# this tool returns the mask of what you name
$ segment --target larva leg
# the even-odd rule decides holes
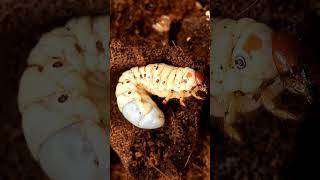
[[[277,78],[275,82],[263,91],[261,97],[262,103],[266,109],[270,112],[275,116],[279,118],[284,119],[297,120],[298,118],[297,116],[291,113],[286,110],[281,109],[277,108],[274,102],[273,103],[274,98],[280,94],[284,89],[282,84],[279,78]]]
[[[201,88],[198,87],[194,88],[191,92],[192,96],[196,98],[197,99],[202,100],[204,99],[196,94],[200,89]]]
[[[170,92],[169,92],[168,96],[163,100],[163,104],[166,104],[169,100],[174,98],[179,99],[181,105],[185,107],[186,106],[184,102],[184,98],[189,97],[190,95],[189,93],[185,92],[181,93],[177,93],[177,92],[172,91]]]
[[[225,118],[224,127],[225,131],[230,137],[240,143],[241,139],[239,134],[233,126],[234,123],[236,119],[236,114],[238,106],[238,104],[236,100],[232,100],[229,105],[228,107],[228,111],[226,112],[225,113]]]
[[[173,92],[169,92],[169,93],[166,97],[162,102],[163,104],[167,104],[170,99],[172,98],[173,94]]]
[[[184,107],[186,107],[186,106],[184,102],[184,96],[182,96],[179,98],[180,104],[181,105]]]

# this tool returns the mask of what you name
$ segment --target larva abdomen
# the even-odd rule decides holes
[[[161,73],[161,76],[160,81],[159,88],[160,92],[162,90],[168,90],[167,88],[168,78],[173,68],[171,67],[173,66],[169,66],[164,68],[163,69]]]
[[[161,64],[154,66],[154,68],[152,74],[153,72],[153,79],[152,84],[153,82],[153,87],[154,89],[158,89],[159,87],[160,82],[161,78],[161,74],[160,74],[164,68],[168,68],[163,64]]]
[[[173,90],[178,92],[182,90],[184,90],[182,81],[183,71],[184,73],[184,68],[178,68],[177,71],[174,83],[176,84],[174,84],[174,88]]]

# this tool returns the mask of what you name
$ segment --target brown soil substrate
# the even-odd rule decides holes
[[[21,117],[17,105],[17,97],[20,78],[26,66],[26,60],[30,51],[35,45],[42,34],[59,25],[63,25],[69,18],[89,15],[108,14],[108,3],[104,0],[97,0],[89,1],[85,0],[73,1],[60,0],[47,2],[48,1],[27,1],[11,0],[0,2],[0,70],[0,82],[2,83],[0,91],[0,98],[1,102],[0,109],[0,119],[1,123],[0,130],[0,138],[1,142],[0,149],[0,179],[14,180],[18,179],[25,180],[43,180],[48,179],[41,169],[38,164],[31,156],[31,154],[27,147],[22,130]]]
[[[115,0],[111,0],[110,6],[111,20],[111,37],[119,39],[128,44],[132,44],[136,45],[140,43],[150,42],[150,46],[162,45],[166,46],[169,45],[173,45],[172,42],[177,40],[177,35],[180,31],[184,18],[192,17],[198,20],[194,21],[193,19],[192,23],[197,24],[200,18],[199,16],[204,16],[204,11],[209,9],[209,0],[201,1],[202,9],[198,9],[195,4],[198,1],[192,0],[184,0],[180,1],[164,0],[155,1],[149,0],[140,0],[136,1],[130,0],[123,0],[119,1]],[[166,15],[170,17],[172,24],[171,22],[170,31],[162,34],[156,32],[151,26],[160,20],[161,15]],[[205,34],[206,38],[199,40],[208,41],[210,34]],[[206,26],[202,22],[201,25],[190,25],[197,28],[200,26]],[[196,33],[197,37],[202,33]],[[187,30],[191,33],[193,30]]]

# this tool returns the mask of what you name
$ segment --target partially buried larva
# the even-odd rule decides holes
[[[197,72],[193,69],[186,67],[176,67],[161,63],[157,64],[150,64],[146,66],[134,67],[124,72],[119,79],[116,90],[117,103],[120,111],[129,122],[140,128],[147,129],[155,129],[164,125],[164,115],[155,102],[151,99],[150,94],[165,98],[162,103],[166,104],[170,99],[174,98],[179,99],[181,105],[185,106],[184,101],[183,103],[184,98],[192,96],[198,99],[204,99],[196,94],[199,90],[207,93],[203,75],[199,72]]]

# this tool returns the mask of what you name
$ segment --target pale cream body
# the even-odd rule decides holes
[[[150,64],[146,66],[138,67],[134,67],[129,70],[124,72],[119,79],[116,89],[116,94],[118,106],[120,111],[129,122],[140,128],[149,129],[154,129],[163,126],[165,118],[163,112],[158,107],[155,102],[151,99],[150,95],[155,95],[164,98],[168,97],[170,94],[173,98],[177,98],[181,94],[185,94],[193,88],[196,84],[195,70],[187,67],[184,68],[171,66],[161,63],[157,64]]]
[[[34,158],[39,161],[41,166],[51,179],[56,180],[104,180],[108,175],[108,164],[109,148],[108,144],[106,104],[107,100],[106,84],[107,74],[108,44],[108,36],[109,16],[102,16],[93,18],[87,17],[76,18],[68,21],[66,25],[55,29],[43,35],[31,52],[27,60],[28,66],[22,76],[20,83],[18,98],[18,103],[22,118],[23,131],[29,148]]]

